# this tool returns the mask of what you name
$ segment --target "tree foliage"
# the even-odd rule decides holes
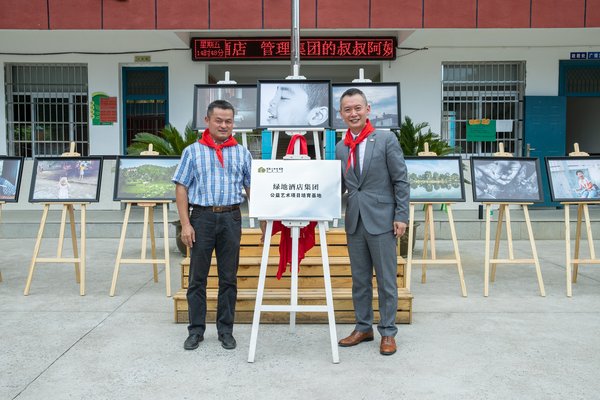
[[[443,140],[439,135],[432,132],[427,122],[414,123],[410,117],[406,116],[400,128],[396,133],[403,152],[405,156],[417,156],[419,152],[423,152],[425,149],[425,143],[429,143],[429,151],[434,152],[439,156],[447,155],[455,152],[455,148],[449,145],[447,141]],[[423,132],[424,128],[428,128],[427,132]]]
[[[195,142],[199,137],[196,131],[192,129],[190,122],[186,127],[183,136],[173,125],[166,125],[158,135],[153,133],[143,132],[137,133],[132,141],[133,142],[127,149],[127,154],[132,155],[138,155],[143,151],[148,150],[148,145],[153,144],[153,150],[159,152],[160,155],[167,155],[174,156],[181,155],[185,147]]]

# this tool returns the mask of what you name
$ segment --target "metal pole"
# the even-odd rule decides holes
[[[298,76],[300,67],[300,21],[299,17],[300,13],[299,6],[299,0],[292,0],[291,9],[292,30],[291,31],[291,76]]]

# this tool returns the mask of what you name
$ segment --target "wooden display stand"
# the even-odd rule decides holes
[[[0,202],[0,218],[1,216],[2,208],[5,203],[6,202]],[[0,282],[4,281],[3,280],[1,270],[0,273]]]
[[[594,248],[588,204],[600,204],[600,201],[593,202],[563,202],[565,214],[565,235],[566,257],[566,278],[567,296],[572,298],[572,283],[577,283],[578,264],[600,264],[600,259],[596,258],[595,248]],[[577,205],[577,220],[576,227],[574,255],[571,257],[570,219],[570,211],[569,209],[571,205]],[[582,215],[584,219],[586,227],[586,234],[589,248],[590,258],[584,259],[579,257],[580,243],[581,239]],[[574,145],[575,151],[570,153],[569,156],[589,156],[588,153],[579,151],[579,146],[577,142]]]
[[[111,287],[109,295],[114,297],[120,266],[122,264],[146,264],[151,263],[153,266],[153,276],[154,282],[158,282],[158,277],[157,264],[165,264],[166,297],[171,297],[170,266],[169,240],[168,229],[168,204],[173,202],[172,201],[154,201],[150,202],[136,201],[122,201],[126,204],[126,208],[113,275]],[[126,259],[122,258],[128,224],[132,205],[143,207],[144,211],[144,215],[141,250],[141,255],[139,259]],[[157,258],[154,227],[154,207],[158,204],[162,204],[164,248],[164,258]],[[156,156],[160,154],[152,149],[152,144],[149,144],[149,150],[139,153],[142,155],[149,155]],[[151,250],[151,258],[147,258],[147,249],[148,227],[150,232]]]
[[[333,300],[326,233],[327,228],[326,221],[318,221],[320,243],[326,301],[326,305],[298,305],[298,281],[299,267],[298,262],[300,229],[308,225],[309,221],[282,221],[283,224],[291,229],[292,249],[290,305],[263,305],[263,300],[269,257],[269,253],[274,220],[268,220],[266,228],[256,297],[249,349],[248,362],[254,362],[261,312],[290,312],[290,331],[295,332],[296,312],[326,312],[328,316],[333,363],[339,363],[339,357]],[[285,158],[290,159],[306,159],[309,157],[299,154],[300,143],[296,140],[294,154]],[[271,158],[275,159],[275,150]]]
[[[51,263],[65,263],[74,262],[75,268],[76,282],[80,284],[80,296],[85,295],[85,268],[86,246],[86,207],[88,203],[82,203],[65,202],[61,203],[63,207],[58,242],[57,252],[56,257],[50,257],[44,258],[38,257],[40,249],[45,226],[50,206],[58,203],[44,203],[44,209],[30,266],[24,293],[25,296],[29,295],[30,288],[36,263],[40,262]],[[67,213],[69,216],[73,253],[73,257],[63,257],[62,253],[65,235],[66,217]],[[78,254],[76,229],[75,230],[74,204],[80,204],[81,208],[80,232],[81,250],[82,253]],[[70,151],[62,154],[65,157],[77,157],[81,155],[74,151],[76,143],[72,142],[70,146]]]
[[[535,264],[539,288],[541,296],[545,297],[545,292],[540,265],[528,210],[528,205],[533,203],[503,203],[483,202],[485,206],[486,223],[485,242],[484,283],[484,296],[488,296],[489,292],[490,270],[490,263],[492,267],[491,276],[491,281],[495,281],[496,264],[500,263],[507,264]],[[524,212],[525,220],[532,252],[532,258],[527,259],[523,258],[515,258],[514,254],[510,213],[509,207],[514,204],[517,204],[522,206]],[[490,254],[491,207],[495,204],[499,205],[499,210],[495,241],[494,246],[494,253],[491,259]],[[499,243],[501,239],[502,225],[506,216],[506,229],[509,259],[498,259]],[[503,143],[499,143],[499,152],[493,154],[494,156],[503,157],[512,157],[511,153],[503,152],[504,148]]]
[[[408,250],[406,280],[406,287],[410,292],[411,272],[413,263],[422,265],[422,271],[421,282],[426,283],[426,264],[456,264],[460,282],[462,296],[466,297],[467,293],[463,270],[458,245],[452,210],[451,203],[439,202],[410,202],[409,209],[409,236],[408,241],[409,245]],[[454,250],[454,259],[438,259],[436,253],[433,208],[433,204],[444,204],[447,210],[448,218]],[[422,258],[419,260],[413,260],[413,251],[412,247],[414,232],[414,218],[415,204],[421,204],[425,207],[424,237]],[[436,152],[429,152],[428,142],[424,144],[425,151],[417,153],[420,156],[437,156]],[[428,241],[431,241],[431,258],[427,258],[428,248]]]

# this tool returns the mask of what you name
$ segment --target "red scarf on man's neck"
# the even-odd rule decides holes
[[[217,145],[214,140],[210,134],[209,129],[206,129],[203,133],[202,137],[199,141],[199,143],[214,149],[216,152],[217,157],[222,167],[224,168],[224,163],[222,151],[222,148],[227,147],[236,146],[238,143],[235,138],[231,135],[221,144]]]
[[[346,172],[347,172],[351,165],[355,162],[356,158],[356,150],[359,144],[367,138],[375,129],[371,124],[369,119],[367,119],[366,124],[358,136],[354,139],[350,129],[347,130],[344,140],[344,144],[349,147],[349,154],[347,163]]]

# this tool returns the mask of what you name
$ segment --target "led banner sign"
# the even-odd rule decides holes
[[[276,60],[289,59],[291,52],[291,43],[289,38],[239,38],[235,39],[217,38],[191,38],[192,61],[235,61],[258,60]],[[309,60],[394,60],[396,56],[396,39],[391,37],[348,38],[304,38],[300,40],[300,55],[302,59]]]

